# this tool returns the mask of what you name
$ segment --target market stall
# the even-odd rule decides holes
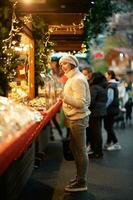
[[[7,200],[17,200],[21,191],[26,183],[32,172],[35,164],[35,160],[38,153],[42,153],[45,149],[49,141],[49,136],[51,129],[50,122],[54,116],[59,110],[61,106],[61,101],[58,100],[63,87],[61,86],[48,68],[48,60],[49,46],[47,46],[49,37],[44,31],[38,30],[38,23],[36,24],[34,19],[30,15],[26,16],[22,15],[16,16],[16,8],[17,2],[12,1],[11,11],[12,11],[11,23],[6,35],[2,39],[2,49],[1,54],[2,72],[1,76],[6,80],[6,88],[1,84],[5,81],[1,80],[0,85],[0,111],[0,199]],[[38,31],[42,37],[39,36],[39,43],[38,40]],[[36,87],[39,90],[36,94]]]

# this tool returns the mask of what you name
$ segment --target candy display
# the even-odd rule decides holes
[[[8,98],[14,99],[15,100],[19,102],[23,102],[24,100],[28,98],[28,94],[29,90],[28,92],[28,87],[25,82],[26,81],[21,81],[20,84],[17,84],[15,81],[10,83],[10,88],[11,88],[9,93],[8,94]]]
[[[44,97],[38,97],[34,99],[33,99],[28,102],[28,105],[32,107],[37,110],[42,111],[46,111],[47,106],[46,103],[46,98]]]
[[[14,138],[19,136],[19,130],[23,129],[24,128],[29,124],[32,122],[39,121],[43,118],[40,112],[35,111],[20,103],[17,103],[14,101],[5,97],[0,97],[0,143],[4,142],[5,140],[8,141],[9,141]]]

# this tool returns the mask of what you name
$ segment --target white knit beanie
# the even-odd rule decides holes
[[[65,62],[68,63],[69,63],[75,66],[76,67],[80,66],[79,65],[78,59],[73,55],[68,54],[63,56],[62,56],[59,61],[59,65],[60,65]]]

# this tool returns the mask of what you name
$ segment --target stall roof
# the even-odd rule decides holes
[[[119,53],[127,54],[129,57],[133,57],[133,49],[127,48],[112,48],[114,49],[110,49]]]
[[[19,2],[17,6],[17,12],[23,14],[31,13],[32,14],[38,15],[38,14],[43,16],[44,20],[50,27],[53,31],[51,34],[50,40],[56,44],[55,46],[55,50],[58,51],[70,51],[74,50],[78,51],[81,50],[81,44],[83,43],[84,37],[84,30],[82,24],[83,24],[83,20],[86,14],[88,14],[90,9],[95,1],[87,0],[39,0],[37,1],[33,0],[32,4],[25,4],[21,2],[23,1],[17,1]]]

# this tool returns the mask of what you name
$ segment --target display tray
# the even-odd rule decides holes
[[[39,134],[42,128],[47,125],[47,124],[52,118],[59,110],[63,102],[59,101],[57,103],[52,106],[51,107],[50,109],[45,112],[41,112],[43,115],[43,119],[39,122],[37,122],[31,123],[19,132],[17,137],[9,142],[10,141],[6,141],[0,145],[0,176],[3,174],[12,162],[13,160],[17,160],[27,149],[32,142]]]

